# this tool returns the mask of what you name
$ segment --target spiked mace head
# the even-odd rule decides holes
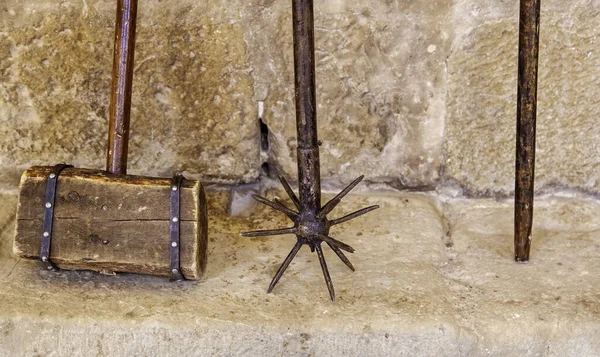
[[[272,201],[257,195],[252,196],[258,201],[287,215],[294,223],[293,227],[270,230],[261,230],[242,233],[243,237],[252,237],[291,234],[295,234],[297,239],[296,243],[273,278],[266,293],[271,292],[300,249],[304,244],[308,245],[312,252],[317,252],[323,273],[332,301],[336,300],[334,289],[322,249],[321,243],[325,242],[348,267],[354,272],[355,268],[343,252],[354,253],[354,249],[350,246],[329,236],[331,226],[339,224],[360,216],[380,207],[375,205],[364,208],[337,219],[329,220],[327,216],[339,203],[343,197],[347,194],[365,177],[361,175],[326,204],[316,211],[310,210],[303,210],[299,200],[283,176],[279,176],[282,185],[294,204],[297,211],[289,208],[279,200]]]
[[[297,241],[272,280],[267,292],[271,292],[303,244],[309,245],[312,252],[317,252],[331,299],[335,301],[335,294],[321,245],[324,241],[350,269],[355,269],[343,252],[353,253],[354,249],[348,245],[333,238],[329,234],[330,227],[357,217],[377,208],[378,206],[367,207],[340,218],[330,220],[326,217],[339,203],[341,199],[363,179],[363,175],[355,180],[325,205],[321,206],[320,172],[319,159],[319,142],[317,132],[314,31],[314,19],[313,0],[292,0],[295,88],[296,123],[297,131],[297,146],[299,199],[282,176],[279,178],[285,190],[291,199],[296,210],[289,208],[280,201],[271,201],[259,196],[253,196],[256,200],[287,215],[293,222],[293,227],[242,233],[242,236],[250,237],[286,234],[296,234]]]

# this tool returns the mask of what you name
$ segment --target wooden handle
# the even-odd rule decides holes
[[[131,102],[134,55],[137,7],[137,0],[117,0],[117,10],[115,34],[111,94],[109,125],[109,137],[106,169],[109,173],[118,174],[126,174]]]

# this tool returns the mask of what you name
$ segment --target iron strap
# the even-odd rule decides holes
[[[46,192],[44,204],[43,226],[40,249],[40,259],[44,268],[48,270],[57,270],[56,265],[50,260],[50,253],[54,213],[54,209],[59,175],[64,169],[72,167],[72,165],[68,165],[63,163],[54,166],[47,179],[46,188]]]
[[[172,280],[177,281],[185,280],[180,269],[180,197],[181,185],[184,178],[182,175],[177,173],[174,176],[172,180],[170,195],[170,268]]]

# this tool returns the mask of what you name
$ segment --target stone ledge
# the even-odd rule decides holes
[[[164,279],[131,275],[104,276],[88,272],[46,273],[30,262],[13,260],[8,254],[14,226],[15,195],[2,196],[5,208],[0,213],[0,355],[70,355],[103,356],[126,355],[300,356],[319,355],[493,356],[516,355],[578,356],[600,355],[600,278],[594,273],[599,269],[600,235],[599,202],[591,200],[552,197],[538,201],[532,263],[518,265],[512,261],[512,207],[510,201],[458,200],[442,203],[433,195],[378,193],[351,196],[333,212],[342,215],[367,204],[381,204],[381,209],[337,228],[331,233],[355,248],[357,252],[349,257],[358,270],[352,274],[329,250],[326,254],[338,298],[334,304],[329,299],[316,256],[303,248],[271,295],[264,292],[277,268],[293,244],[292,236],[257,239],[240,238],[238,233],[247,229],[279,227],[287,223],[284,218],[261,208],[249,217],[225,216],[226,195],[212,191],[211,195],[209,268],[204,282],[173,284]]]

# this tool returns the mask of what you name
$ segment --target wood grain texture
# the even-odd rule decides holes
[[[126,174],[127,165],[131,102],[134,67],[134,53],[136,32],[137,0],[118,0],[115,27],[115,32],[111,95],[109,111],[109,136],[106,168],[108,172],[116,174]]]
[[[61,269],[82,269],[99,271],[122,272],[169,276],[169,210],[171,179],[124,175],[115,175],[97,170],[70,168],[62,171],[58,182],[53,233],[50,258]],[[201,277],[206,267],[207,229],[206,199],[202,185],[197,181],[184,180],[182,184],[180,208],[181,235],[180,239],[181,269],[186,279],[196,280]],[[22,174],[17,212],[17,222],[13,251],[16,256],[31,259],[39,259],[46,179],[53,167],[33,167]]]

